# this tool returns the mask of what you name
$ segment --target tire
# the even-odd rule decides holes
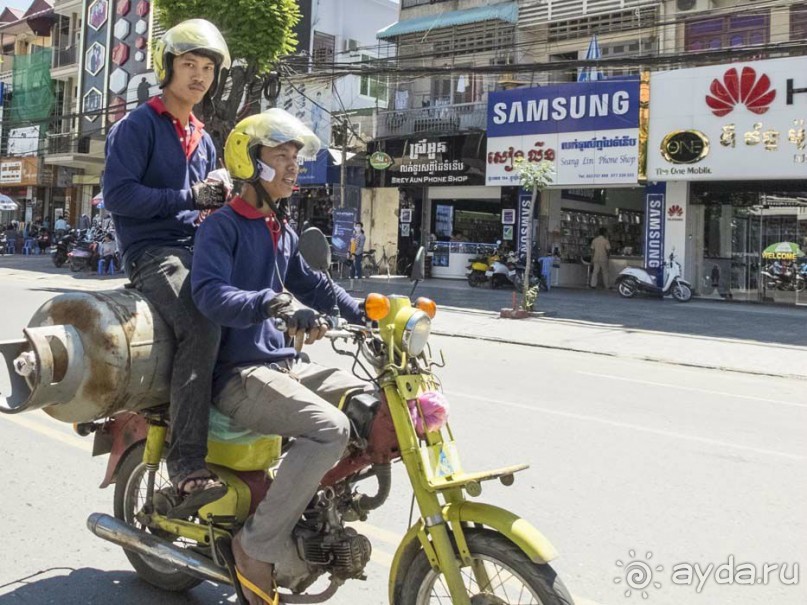
[[[628,278],[619,281],[617,286],[617,290],[620,295],[625,298],[631,298],[636,295],[638,291],[638,287],[634,279]]]
[[[503,536],[490,530],[467,530],[466,536],[469,550],[473,558],[483,562],[490,579],[486,590],[480,590],[470,568],[462,568],[462,572],[472,603],[539,603],[543,605],[573,605],[572,597],[549,564],[534,564],[517,546]],[[447,590],[441,578],[431,567],[422,549],[413,560],[405,575],[396,605],[423,605],[451,602]],[[503,591],[504,586],[493,586],[503,575],[507,578],[507,593]],[[517,594],[516,601],[507,601],[507,594]],[[521,588],[511,589],[517,582],[521,584]],[[525,595],[532,598],[524,600]]]
[[[678,282],[672,286],[672,295],[677,301],[682,302],[688,302],[692,297],[692,292],[689,286],[680,282]]]
[[[83,261],[70,258],[69,263],[69,270],[75,273],[80,272],[84,268],[85,264]]]
[[[478,271],[472,270],[467,277],[468,284],[472,287],[478,287],[482,285],[486,280],[483,274],[480,274]]]
[[[145,447],[143,442],[128,451],[120,464],[115,485],[114,500],[114,516],[139,529],[144,529],[133,517],[143,503],[136,500],[144,495],[147,476],[145,465],[142,460]],[[140,578],[152,585],[166,591],[177,592],[185,592],[199,585],[203,581],[181,572],[167,563],[151,557],[147,557],[124,549],[126,556]],[[155,479],[155,492],[168,482],[164,463],[162,463]],[[160,534],[161,537],[169,539],[171,537]]]
[[[807,287],[807,280],[800,276],[799,275],[796,279],[794,286],[796,292],[803,292]]]
[[[364,276],[373,276],[377,274],[377,267],[374,262],[365,257],[362,264],[362,272]]]

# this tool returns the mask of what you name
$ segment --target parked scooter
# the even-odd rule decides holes
[[[630,298],[641,292],[665,296],[672,295],[678,302],[688,302],[692,297],[692,291],[690,283],[682,279],[682,272],[680,263],[675,260],[674,253],[670,253],[668,262],[664,263],[664,278],[663,287],[658,286],[654,277],[650,276],[644,268],[634,267],[627,267],[620,272],[616,279],[616,287],[620,295],[626,298]]]
[[[436,600],[458,604],[532,602],[554,605],[572,604],[572,598],[549,563],[557,554],[545,537],[527,521],[502,508],[466,499],[480,496],[483,481],[496,480],[509,487],[524,464],[483,472],[465,472],[447,418],[448,410],[435,370],[444,364],[432,357],[428,340],[436,306],[431,300],[370,294],[364,302],[367,324],[349,325],[335,317],[327,335],[337,352],[349,355],[357,372],[373,379],[377,392],[349,395],[340,407],[351,420],[351,439],[342,459],[323,479],[321,487],[295,530],[299,552],[293,561],[276,561],[276,573],[283,603],[326,602],[346,580],[364,578],[371,553],[371,541],[345,523],[362,520],[387,500],[391,488],[391,463],[401,459],[413,491],[418,518],[403,537],[390,569],[389,596],[391,605],[415,605]],[[78,434],[95,436],[94,454],[111,454],[102,487],[115,483],[114,516],[93,512],[87,523],[93,534],[123,547],[140,578],[165,590],[185,591],[206,580],[239,586],[230,569],[229,543],[271,485],[270,469],[279,462],[281,438],[255,434],[231,425],[228,417],[213,411],[207,463],[228,486],[227,496],[184,518],[170,517],[178,499],[167,478],[163,457],[168,427],[167,403],[171,371],[159,361],[172,358],[173,342],[170,330],[137,291],[126,289],[103,292],[63,294],[40,307],[24,331],[25,339],[0,343],[2,358],[12,394],[0,394],[0,411],[11,413],[42,409],[58,420],[75,423]],[[318,230],[307,230],[299,245],[313,269],[325,272],[330,265],[330,246]],[[318,594],[304,594],[318,578],[328,575],[331,584]],[[372,496],[358,490],[369,477],[375,477],[379,490]],[[411,276],[417,282],[425,273],[422,252]]]
[[[469,260],[469,264],[466,269],[466,273],[468,284],[472,287],[478,287],[487,283],[489,279],[487,275],[488,268],[492,265],[494,261],[498,260],[498,249],[491,254],[483,253],[480,249],[478,256]]]
[[[75,243],[75,236],[73,232],[69,232],[58,240],[51,253],[51,257],[54,264],[57,268],[61,268],[68,260],[68,255]]]
[[[765,290],[773,290],[803,292],[807,288],[807,262],[799,266],[792,262],[784,263],[776,261],[770,264],[760,272]]]

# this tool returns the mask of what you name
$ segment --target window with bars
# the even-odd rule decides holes
[[[389,91],[388,77],[378,74],[373,75],[362,75],[360,78],[359,91],[362,96],[373,98],[384,104],[388,103]],[[375,58],[366,54],[362,54],[361,59],[362,63],[372,65]]]
[[[320,32],[314,31],[312,56],[314,65],[323,65],[330,64],[334,61],[335,41],[335,36]]]
[[[807,39],[807,4],[799,4],[797,5],[793,5],[790,9],[790,41]]]
[[[581,37],[589,37],[594,34],[606,32],[611,33],[655,26],[658,16],[657,7],[652,6],[626,11],[620,11],[549,23],[549,41],[554,42]]]
[[[746,14],[730,15],[693,21],[686,24],[685,33],[685,48],[689,51],[703,51],[763,44],[769,43],[770,37],[770,16],[768,10],[754,14]]]
[[[432,51],[430,55],[436,58],[445,58],[513,48],[515,40],[515,26],[497,21],[486,21],[484,22],[444,28],[402,36],[400,40],[401,56],[422,54],[425,43],[431,45]]]

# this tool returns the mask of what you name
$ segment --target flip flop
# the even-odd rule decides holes
[[[168,518],[186,518],[196,513],[201,508],[224,497],[228,490],[227,486],[217,477],[211,473],[209,475],[203,476],[186,478],[180,485],[191,481],[208,480],[208,486],[186,493],[179,504],[166,513]],[[177,493],[182,493],[178,487]]]
[[[221,537],[216,539],[215,544],[216,549],[220,557],[224,562],[232,581],[238,600],[241,605],[248,605],[248,601],[243,591],[242,585],[260,598],[268,605],[279,605],[279,594],[275,585],[275,597],[270,599],[269,595],[244,576],[236,567],[234,555],[232,551],[232,539],[229,537]]]

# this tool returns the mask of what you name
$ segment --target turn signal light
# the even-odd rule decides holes
[[[365,298],[365,313],[367,318],[372,321],[380,321],[388,315],[390,311],[390,300],[385,296],[380,294],[372,293]]]
[[[437,309],[436,303],[432,300],[428,298],[424,297],[419,297],[415,302],[415,307],[426,313],[431,320],[435,317]]]

